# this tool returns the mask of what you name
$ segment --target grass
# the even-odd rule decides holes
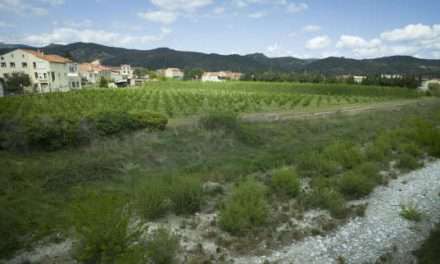
[[[411,205],[405,206],[407,205],[401,205],[401,208],[400,215],[404,218],[410,221],[419,222],[422,220],[422,213],[419,212],[416,207],[415,207]]]
[[[371,167],[360,169],[366,163],[374,163],[373,167],[386,167],[383,160],[365,155],[364,146],[373,146],[393,159],[400,151],[387,132],[403,126],[410,136],[399,135],[399,140],[416,144],[422,152],[437,153],[431,143],[438,141],[436,126],[439,122],[437,115],[440,105],[437,101],[427,101],[423,106],[408,106],[396,112],[365,113],[353,116],[339,116],[317,119],[267,123],[238,123],[250,130],[249,135],[258,134],[258,142],[245,141],[233,134],[215,129],[211,130],[194,127],[182,127],[156,132],[143,131],[95,140],[89,145],[73,149],[68,148],[51,152],[41,152],[19,153],[0,151],[1,178],[0,203],[2,209],[0,255],[4,257],[23,247],[30,245],[36,240],[56,232],[67,236],[72,226],[66,218],[66,210],[75,200],[76,189],[86,187],[98,193],[116,192],[124,207],[114,206],[120,210],[132,210],[134,214],[141,216],[144,222],[159,218],[170,212],[186,215],[194,213],[204,206],[200,201],[212,199],[207,195],[201,196],[201,183],[211,181],[235,185],[248,175],[267,173],[285,167],[295,167],[299,178],[312,177],[312,190],[309,196],[300,194],[295,198],[304,200],[307,206],[327,209],[335,216],[343,218],[346,214],[345,201],[352,198],[339,190],[337,178],[349,171],[375,176]],[[266,188],[262,183],[253,181],[250,187],[238,187],[225,192],[225,205],[223,211],[229,220],[224,221],[234,235],[266,227],[264,223],[270,222],[272,216],[268,213],[273,201],[266,198]],[[108,210],[94,203],[95,197],[84,195],[81,203],[92,208],[83,210]],[[410,126],[406,120],[410,114],[425,122],[419,126]],[[135,255],[129,250],[115,251],[119,258]],[[429,129],[429,140],[425,140],[425,127]],[[404,147],[405,152],[412,153],[411,147]],[[241,201],[252,200],[254,205],[247,204]],[[249,209],[257,203],[259,210]],[[238,221],[235,217],[241,214],[243,220]],[[289,89],[277,86],[273,89]],[[105,94],[103,98],[103,105],[107,99]],[[73,94],[81,98],[84,94]],[[47,100],[43,97],[34,100]],[[103,202],[111,204],[110,199]]]

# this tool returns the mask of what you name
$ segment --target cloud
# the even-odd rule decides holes
[[[321,31],[321,27],[317,25],[308,25],[304,27],[303,26],[302,31],[309,33],[312,33]]]
[[[421,24],[411,24],[404,27],[405,28],[400,28],[385,32],[381,34],[381,38],[388,41],[393,42],[403,41],[426,40],[440,38],[440,25],[432,25],[432,26]]]
[[[327,47],[331,44],[331,40],[328,36],[324,35],[322,36],[318,36],[313,38],[308,41],[307,40],[306,47],[307,49],[312,50],[322,49]]]
[[[48,8],[50,7],[64,4],[64,0],[6,0],[0,0],[0,11],[2,10],[8,12],[12,12],[19,15],[28,15],[43,16],[48,15]]]
[[[153,22],[155,22],[165,24],[170,24],[176,21],[177,17],[178,17],[177,13],[173,12],[166,11],[162,11],[158,10],[160,11],[149,11],[142,13],[140,13],[137,15],[143,19]]]
[[[155,6],[161,10],[176,11],[192,12],[198,9],[209,5],[213,3],[213,1],[211,0],[151,0],[151,3]]]
[[[342,49],[346,49],[356,56],[363,57],[373,57],[399,55],[412,55],[414,56],[422,54],[427,57],[435,57],[437,51],[440,51],[440,25],[411,24],[400,28],[383,32],[377,37],[370,40],[367,40],[359,36],[346,35],[342,35],[336,45],[337,48]]]
[[[133,47],[159,41],[165,38],[172,31],[167,28],[162,28],[159,34],[155,35],[132,35],[102,30],[90,29],[80,29],[76,28],[62,27],[47,33],[29,35],[14,41],[17,42],[30,45],[43,46],[53,43],[65,44],[75,42],[91,42],[115,46],[129,46]]]
[[[276,44],[269,45],[266,49],[269,53],[274,53],[280,50],[280,47],[278,43],[274,43]]]
[[[306,11],[309,7],[306,3],[289,3],[291,4],[287,4],[287,11],[290,13],[298,13]]]
[[[256,13],[252,13],[248,15],[248,17],[256,19],[259,19],[264,17],[268,15],[267,14],[266,12],[254,12]]]

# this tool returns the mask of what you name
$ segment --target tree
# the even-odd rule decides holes
[[[102,77],[101,76],[99,83],[99,87],[104,88],[108,88],[108,80],[106,78]]]
[[[195,80],[200,79],[203,74],[204,71],[201,69],[185,69],[184,76],[184,80]]]
[[[24,73],[12,73],[12,74],[5,77],[5,90],[6,94],[23,94],[24,92],[24,88],[29,86],[31,85],[31,81],[30,76]]]

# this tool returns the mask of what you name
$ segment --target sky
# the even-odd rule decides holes
[[[63,44],[75,42],[91,42],[118,47],[145,49],[164,47],[181,50],[223,54],[238,54],[263,53],[270,57],[291,56],[301,58],[320,58],[332,56],[356,58],[369,58],[396,55],[410,55],[423,58],[440,59],[440,0],[124,0],[0,0],[0,42],[26,44],[41,47],[52,43]]]

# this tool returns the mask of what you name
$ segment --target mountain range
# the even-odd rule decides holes
[[[167,48],[160,48],[149,50],[141,50],[112,47],[91,43],[79,42],[65,45],[53,44],[39,48],[25,45],[0,43],[0,55],[17,48],[40,50],[46,53],[64,56],[78,62],[88,62],[99,59],[103,65],[117,66],[124,64],[129,64],[135,67],[145,67],[153,70],[170,67],[189,69],[199,68],[208,71],[230,70],[248,73],[272,71],[277,72],[310,72],[334,75],[349,74],[365,75],[370,74],[412,74],[419,75],[440,76],[440,60],[421,59],[409,56],[395,56],[370,59],[353,59],[341,57],[331,57],[320,59],[302,59],[291,57],[280,57],[274,58],[268,57],[261,53],[257,53],[245,55],[225,55],[175,50]]]

